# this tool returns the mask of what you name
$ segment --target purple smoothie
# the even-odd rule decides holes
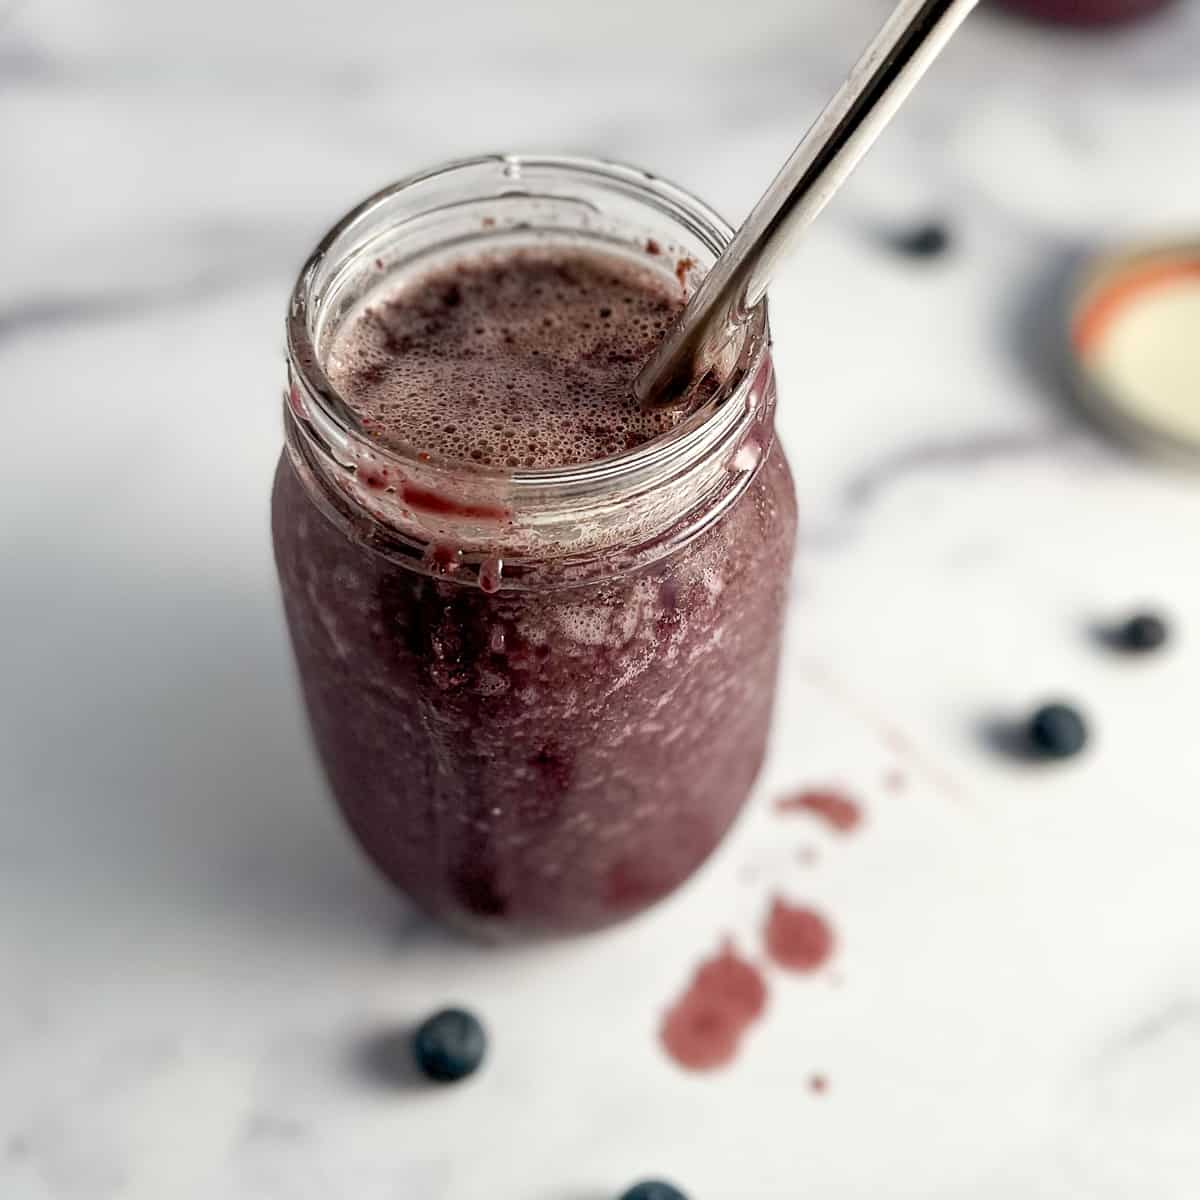
[[[742,806],[764,758],[795,528],[793,489],[785,458],[771,436],[774,378],[765,351],[756,368],[757,430],[737,454],[746,481],[732,499],[655,530],[655,554],[627,556],[628,529],[612,538],[591,525],[580,531],[592,566],[582,575],[561,571],[542,541],[522,581],[502,579],[499,556],[476,577],[458,569],[458,554],[521,538],[520,522],[503,500],[463,504],[396,477],[396,469],[359,464],[352,492],[365,520],[332,521],[313,484],[286,454],[276,474],[272,527],[287,616],[312,729],[335,796],[365,851],[390,879],[431,914],[484,934],[584,932],[626,917],[668,894],[709,856]],[[559,246],[479,253],[378,288],[341,326],[324,351],[327,377],[381,451],[458,470],[578,466],[666,439],[688,412],[644,414],[632,399],[632,378],[685,300],[670,270],[622,253]],[[429,554],[416,564],[380,552],[370,533],[373,496],[415,522],[466,512],[475,524],[466,547],[430,538]]]
[[[385,446],[481,466],[547,467],[587,463],[626,451],[669,431],[684,414],[675,410],[641,411],[633,394],[633,378],[684,304],[679,282],[636,260],[590,252],[532,248],[480,255],[415,278],[401,289],[374,297],[332,343],[325,366],[331,381],[375,439]]]

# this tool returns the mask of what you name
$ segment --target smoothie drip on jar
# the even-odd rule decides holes
[[[642,411],[632,391],[635,375],[686,303],[678,281],[660,269],[615,252],[544,245],[482,254],[427,271],[388,289],[385,283],[342,328],[330,344],[326,366],[330,379],[377,444],[449,462],[501,468],[544,468],[584,464],[625,452],[670,431],[686,414],[686,409]]]

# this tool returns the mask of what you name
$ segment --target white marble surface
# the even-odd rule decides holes
[[[739,217],[882,14],[885,0],[472,4],[26,0],[0,6],[0,372],[5,400],[0,502],[0,1196],[7,1200],[486,1200],[604,1200],[647,1172],[672,1176],[696,1199],[1191,1200],[1200,1192],[1200,630],[1200,482],[1118,454],[1065,414],[1033,336],[1051,320],[1045,286],[1082,241],[1200,225],[1200,4],[1119,37],[1066,37],[980,13],[773,292],[784,437],[796,468],[804,525],[775,753],[748,817],[697,881],[641,922],[574,945],[487,952],[449,939],[419,920],[363,865],[335,820],[304,738],[265,533],[268,483],[279,440],[281,314],[295,268],[319,232],[352,201],[396,175],[452,155],[499,147],[600,153],[658,167]],[[771,1008],[729,1071],[697,1078],[672,1067],[654,1040],[661,1012],[726,931],[760,957],[762,919],[773,891],[820,905],[840,935],[835,970],[810,981],[771,974]],[[467,1086],[433,1095],[366,1069],[369,1045],[451,998],[479,1009],[495,1035],[488,1068]],[[1093,752],[1053,770],[1011,764],[980,743],[979,725],[1060,692],[1085,702],[1097,727]],[[1182,633],[1169,653],[1141,664],[1115,660],[1088,641],[1086,624],[1145,597],[1175,614]],[[869,809],[866,829],[843,840],[769,809],[781,790],[825,780],[854,788]],[[877,229],[943,213],[957,234],[953,256],[920,267],[879,250]],[[899,725],[921,757],[897,795],[881,786],[896,759],[869,712]],[[812,1071],[832,1081],[825,1097],[808,1092]]]

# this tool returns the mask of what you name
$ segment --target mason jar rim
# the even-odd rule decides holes
[[[290,298],[286,327],[288,361],[308,400],[318,407],[323,422],[353,443],[369,447],[372,456],[401,470],[418,466],[417,452],[373,440],[325,372],[316,342],[314,323],[322,298],[317,284],[336,246],[388,202],[417,186],[495,167],[512,182],[507,195],[522,195],[521,184],[526,175],[545,172],[613,188],[647,204],[688,229],[717,257],[732,238],[734,230],[718,213],[686,190],[642,169],[602,158],[504,153],[460,158],[406,176],[375,192],[349,211],[327,231],[301,268]],[[725,431],[738,406],[729,402],[751,381],[768,350],[766,300],[754,310],[743,334],[749,353],[713,396],[673,428],[633,448],[592,462],[537,468],[438,463],[420,459],[421,467],[438,466],[482,482],[500,483],[513,498],[552,491],[584,492],[647,472],[659,471],[680,459],[689,459]],[[304,423],[302,411],[291,415]]]

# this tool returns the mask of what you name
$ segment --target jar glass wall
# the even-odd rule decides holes
[[[720,388],[673,430],[629,451],[592,463],[546,470],[477,468],[377,445],[322,370],[322,351],[368,289],[437,261],[535,243],[589,246],[651,260],[683,281],[701,276],[730,237],[729,229],[697,200],[638,171],[592,161],[503,157],[453,164],[381,192],[336,226],[300,274],[290,316],[286,439],[273,496],[273,534],[287,617],[314,736],[336,799],[365,850],[390,879],[432,914],[484,934],[587,931],[630,915],[672,891],[710,854],[740,810],[761,764],[769,726],[795,530],[793,485],[773,428],[775,393],[764,306],[719,368]]]

